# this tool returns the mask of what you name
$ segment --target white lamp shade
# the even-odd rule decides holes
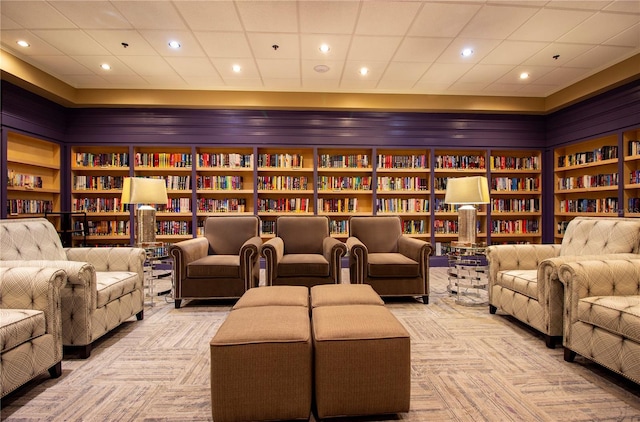
[[[168,199],[166,188],[166,183],[164,179],[156,179],[137,177],[125,177],[123,183],[122,198],[121,196],[122,203],[135,204],[156,204],[167,205]]]
[[[470,176],[472,177],[450,178],[447,180],[447,184],[445,198],[445,203],[450,204],[459,204],[463,205],[468,204],[485,204],[490,202],[489,190],[488,185],[487,178],[483,176]]]

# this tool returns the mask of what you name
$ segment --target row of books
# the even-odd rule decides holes
[[[28,174],[17,173],[12,170],[8,170],[8,174],[7,183],[9,187],[22,187],[30,189],[38,189],[43,187],[43,180],[41,176],[34,175]]]
[[[591,199],[593,198],[575,199],[570,199],[559,201],[559,212],[572,212],[595,213],[617,213],[619,209],[617,197],[608,197],[610,198]]]
[[[540,212],[540,198],[511,198],[507,199],[499,198],[491,198],[491,212]]]
[[[184,176],[168,175],[165,176],[166,184],[166,188],[169,190],[191,190],[191,176]]]
[[[630,174],[630,176],[629,183],[636,184],[640,183],[640,170],[633,170]]]
[[[524,157],[493,156],[492,156],[490,159],[490,168],[493,170],[540,170],[540,157],[536,156]]]
[[[377,157],[377,168],[382,169],[428,169],[428,159],[425,154],[417,155],[391,155],[379,154]]]
[[[30,214],[42,214],[46,212],[53,212],[53,205],[52,201],[46,200],[24,199],[7,199],[7,215]]]
[[[435,157],[435,169],[486,169],[485,157],[482,155],[473,156],[469,155],[441,155]]]
[[[629,140],[628,143],[628,155],[631,156],[639,155],[640,153],[640,140]]]
[[[608,174],[586,175],[575,177],[559,178],[557,186],[558,190],[563,190],[585,188],[595,187],[614,186],[618,186],[618,173],[612,173]]]
[[[313,212],[312,207],[310,207],[310,198],[278,198],[278,199],[262,198],[258,199],[257,208],[258,212]]]
[[[379,213],[394,213],[398,212],[402,213],[419,212],[429,212],[429,201],[422,198],[376,198],[376,211]]]
[[[591,151],[578,152],[574,154],[558,156],[557,161],[557,167],[560,168],[586,164],[600,161],[618,158],[618,147],[606,145]]]
[[[130,235],[130,224],[129,220],[106,220],[94,221],[90,220],[87,221],[86,234],[89,236],[123,235]],[[77,221],[74,226],[77,231],[84,231],[84,226],[83,222]]]
[[[421,177],[377,177],[377,187],[378,191],[424,191],[428,190],[428,179]]]
[[[628,212],[635,213],[640,213],[640,198],[636,197],[634,197],[628,199]]]
[[[371,166],[369,156],[365,154],[336,155],[335,155],[325,154],[318,155],[318,168],[370,168]]]
[[[318,191],[335,190],[341,190],[345,189],[352,190],[356,190],[371,191],[371,176],[318,176],[317,181]]]
[[[335,212],[358,212],[358,198],[319,198],[317,208],[319,212],[328,212],[326,213]]]
[[[129,167],[129,153],[101,153],[79,152],[74,154],[75,156],[75,167]]]
[[[156,222],[157,234],[162,235],[191,235],[192,231],[191,221],[171,221],[161,220]]]
[[[491,189],[495,191],[536,191],[540,189],[540,178],[538,177],[513,178],[507,177],[497,177],[491,179]]]
[[[113,176],[109,175],[101,176],[74,175],[73,180],[73,190],[121,190],[123,186],[124,176]]]
[[[123,204],[120,197],[111,197],[109,198],[75,198],[71,200],[72,204],[71,211],[76,212],[122,212],[128,210],[128,204]]]
[[[209,199],[199,198],[197,201],[198,212],[246,212],[246,200],[242,198]]]
[[[135,167],[171,168],[188,168],[192,167],[192,155],[189,153],[145,153],[139,152],[135,154]]]
[[[402,232],[405,234],[426,234],[426,220],[402,220],[401,222],[402,228]]]
[[[250,169],[253,165],[253,154],[227,153],[197,153],[197,164],[198,168],[245,168]]]
[[[238,190],[243,189],[244,180],[242,176],[198,176],[196,181],[198,190]]]
[[[305,176],[258,176],[257,181],[257,188],[260,190],[307,190],[308,186],[309,178]]]
[[[539,233],[539,221],[536,219],[532,220],[526,219],[522,219],[518,220],[491,220],[491,234],[516,234]]]
[[[275,232],[275,225],[276,221],[274,220],[261,220],[260,231],[261,234],[274,234]]]
[[[336,235],[348,235],[348,220],[331,220],[330,219],[329,224],[330,233]]]
[[[258,154],[258,168],[301,168],[303,165],[303,156],[299,154]]]
[[[168,198],[168,201],[165,208],[164,208],[163,212],[171,212],[175,213],[184,212],[191,212],[191,198]]]

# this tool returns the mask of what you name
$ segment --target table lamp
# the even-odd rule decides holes
[[[477,228],[476,219],[477,211],[475,205],[489,203],[489,192],[487,178],[483,176],[471,176],[473,177],[448,178],[444,203],[461,205],[458,209],[458,244],[471,246],[476,244],[476,238]]]
[[[163,179],[155,179],[139,177],[124,177],[121,203],[134,204],[140,205],[136,211],[136,228],[135,232],[136,244],[142,244],[156,242],[156,209],[151,204],[156,204],[166,205],[168,201],[166,186],[166,181]]]

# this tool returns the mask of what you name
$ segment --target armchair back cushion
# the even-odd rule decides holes
[[[276,236],[282,238],[284,245],[284,254],[323,254],[323,243],[324,239],[330,236],[328,220],[323,216],[306,216],[302,217],[298,216],[282,216],[277,219],[276,228]]]
[[[369,253],[398,253],[398,240],[402,235],[401,223],[399,217],[377,216],[368,216],[365,218],[354,218],[350,219],[350,236],[358,238],[367,248]]]
[[[560,256],[590,255],[620,253],[638,253],[640,245],[640,226],[637,219],[624,219],[618,218],[614,219],[587,217],[577,217],[568,225],[561,245]]]
[[[232,255],[239,256],[240,250],[245,242],[259,233],[259,218],[242,218],[226,217],[224,218],[207,218],[205,222],[205,228],[204,232],[209,244],[208,255]]]
[[[58,234],[52,224],[44,219],[34,219],[27,224],[21,224],[25,219],[7,221],[0,226],[0,261],[23,260],[67,260],[67,257]],[[13,221],[16,224],[9,224]]]

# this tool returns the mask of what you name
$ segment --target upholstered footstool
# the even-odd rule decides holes
[[[234,310],[244,308],[262,306],[298,306],[309,307],[309,289],[304,286],[264,286],[262,287],[252,288],[246,291],[233,307]]]
[[[308,419],[310,415],[312,396],[312,348],[308,307],[302,306],[257,306],[232,310],[210,342],[211,364],[211,399],[213,420],[217,422],[232,421],[246,421]]]
[[[371,415],[405,412],[409,411],[410,403],[410,340],[408,332],[386,307],[375,305],[350,305],[346,306],[320,306],[312,309],[312,328],[315,362],[315,395],[318,418],[348,416]]]
[[[310,291],[311,299],[311,307],[349,305],[354,305],[358,304],[365,305],[384,305],[384,302],[369,284],[332,284],[330,285],[321,285],[313,286]]]

